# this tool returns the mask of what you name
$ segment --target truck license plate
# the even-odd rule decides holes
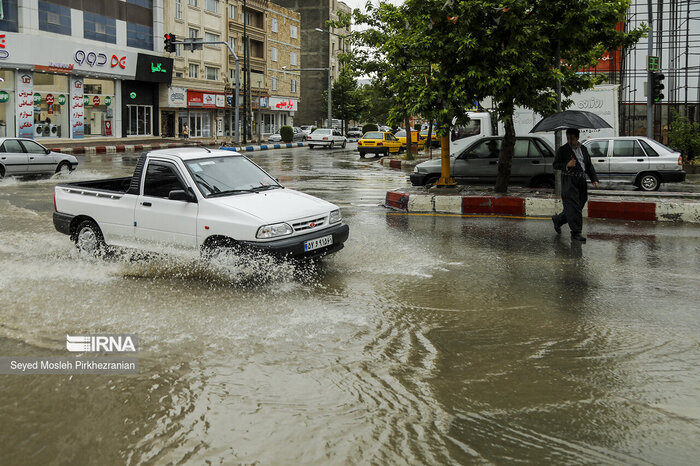
[[[317,249],[328,246],[333,244],[333,235],[328,235],[330,236],[326,236],[308,241],[304,243],[304,250],[309,251]]]

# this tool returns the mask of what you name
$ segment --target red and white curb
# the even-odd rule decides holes
[[[220,143],[193,144],[183,143],[155,143],[151,144],[139,144],[127,145],[121,144],[113,145],[69,147],[63,148],[59,147],[50,149],[55,152],[71,154],[91,154],[114,153],[147,151],[160,149],[184,147],[197,147],[201,146],[214,147],[220,146]]]
[[[411,194],[398,190],[386,192],[385,207],[401,211],[417,213],[448,213],[466,215],[484,215],[526,217],[548,217],[562,211],[561,199],[550,197],[521,197],[486,195],[453,196],[429,194]],[[700,202],[676,199],[659,201],[632,201],[602,198],[589,200],[583,210],[583,217],[641,221],[667,221],[700,223]]]

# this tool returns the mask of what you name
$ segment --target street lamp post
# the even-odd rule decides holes
[[[328,101],[328,121],[329,127],[332,127],[331,118],[331,70],[332,68],[329,62],[329,68]],[[342,42],[342,50],[345,54],[345,40],[346,36],[332,32],[332,31],[319,28],[315,28],[316,31],[326,33],[330,35],[334,35],[340,38]],[[345,123],[344,100],[344,95],[341,101],[341,105],[343,106],[342,119],[342,125],[341,129],[344,135],[345,133]]]

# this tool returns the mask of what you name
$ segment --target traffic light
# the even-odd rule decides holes
[[[176,41],[176,37],[174,34],[170,33],[166,33],[164,36],[164,51],[167,52],[171,52],[171,53],[176,51],[176,45],[172,43]]]
[[[652,100],[656,103],[664,99],[664,95],[662,92],[665,86],[664,87],[663,81],[665,77],[661,72],[652,72]]]

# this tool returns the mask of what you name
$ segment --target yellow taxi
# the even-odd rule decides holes
[[[441,143],[441,138],[435,134],[435,128],[433,128],[431,135],[430,141],[432,147],[440,147]],[[428,136],[428,131],[427,129],[420,131],[421,143],[425,144],[427,140]]]
[[[367,153],[373,153],[376,155],[387,155],[390,153],[397,153],[400,151],[402,146],[400,141],[390,132],[374,131],[367,131],[358,142],[358,146],[357,148],[361,158],[364,158]]]
[[[427,132],[426,136],[422,137],[419,131],[411,130],[411,140],[412,144],[424,144],[427,137]],[[405,130],[399,130],[394,136],[400,141],[403,148],[407,147],[406,146],[406,139],[407,139]]]

